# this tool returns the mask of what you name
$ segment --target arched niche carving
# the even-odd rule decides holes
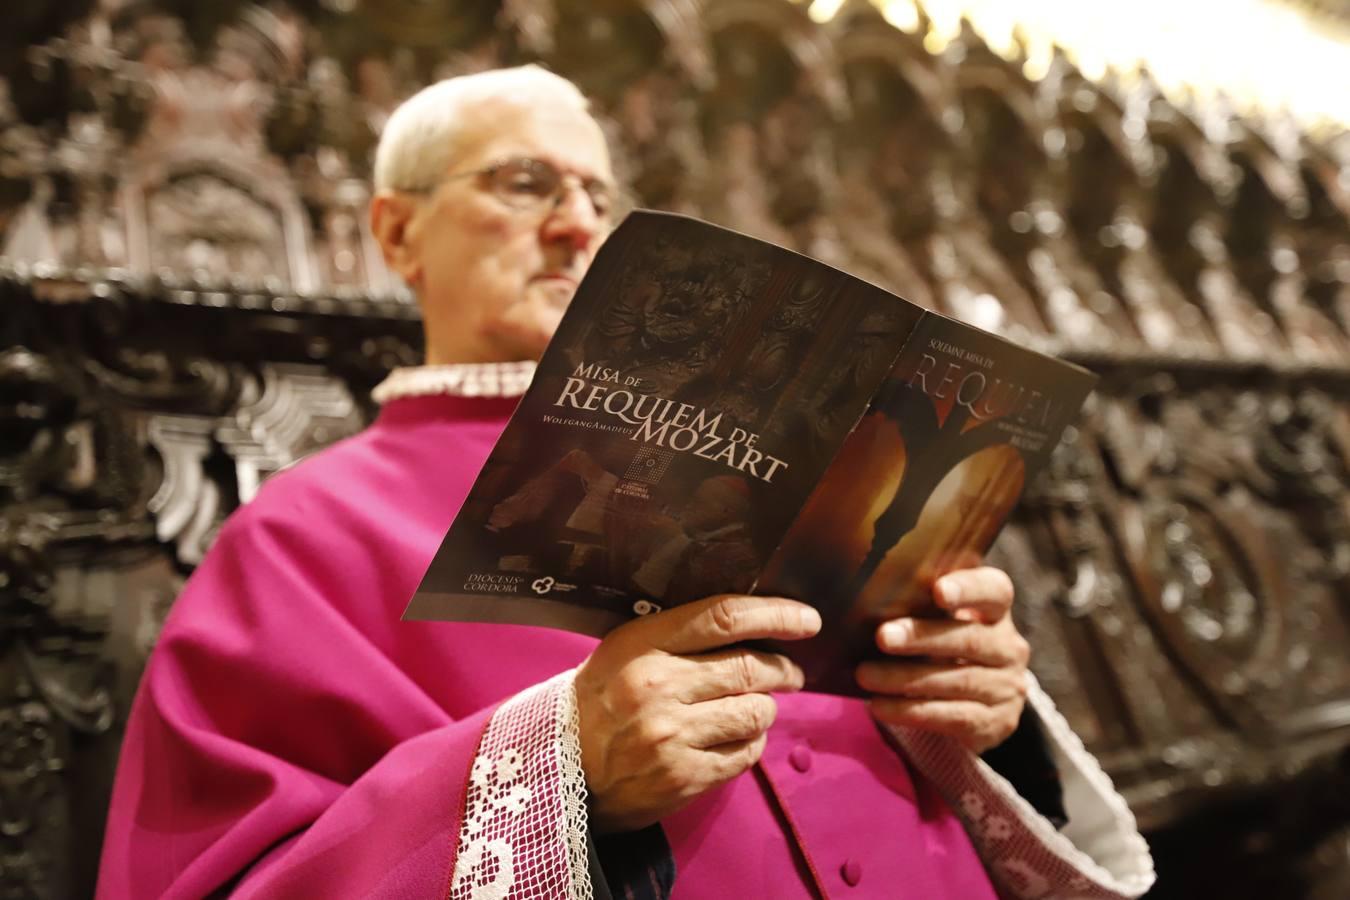
[[[1211,357],[1220,352],[1207,317],[1169,273],[1146,225],[1154,209],[1157,170],[1156,149],[1148,138],[1143,109],[1151,102],[1153,89],[1146,71],[1134,76],[1135,85],[1115,91],[1096,86],[1076,75],[1063,81],[1057,101],[1065,157],[1064,208],[1073,242],[1094,270],[1103,290],[1118,298],[1144,347],[1151,351]]]
[[[1025,256],[1025,237],[1035,226],[1014,221],[1014,213],[1023,212],[1036,200],[1038,173],[1050,163],[1038,140],[1049,124],[1039,121],[1034,101],[1020,79],[1013,81],[1000,59],[998,64],[977,65],[965,60],[957,70],[956,84],[963,122],[958,138],[971,179],[972,199],[977,210],[989,223],[994,246],[1014,260]],[[1046,209],[1047,215],[1056,215],[1058,211]]]
[[[144,128],[129,147],[117,197],[125,223],[127,266],[141,273],[188,272],[200,282],[258,284],[310,294],[319,287],[311,247],[311,227],[286,164],[268,150],[268,116],[278,108],[278,95],[304,71],[304,24],[290,9],[243,4],[215,9],[195,19],[173,20],[157,14],[155,4],[143,3],[124,10],[115,30],[120,41],[140,54],[145,78],[154,93]],[[194,65],[184,33],[192,36],[195,27],[203,61]]]
[[[672,60],[671,35],[663,29],[661,21],[652,14],[651,4],[640,0],[552,0],[557,13],[552,50],[542,58],[550,68],[575,82],[592,101],[610,109],[617,103],[627,85],[642,78],[652,69]]]
[[[1275,359],[1287,357],[1288,345],[1274,318],[1245,291],[1235,275],[1222,236],[1222,222],[1230,209],[1235,189],[1235,175],[1226,157],[1204,138],[1203,131],[1178,108],[1154,103],[1147,131],[1157,150],[1158,180],[1145,224],[1168,272],[1183,292],[1205,315],[1186,314],[1195,327],[1206,320],[1226,355],[1248,359]],[[1186,330],[1182,322],[1179,335]]]
[[[838,190],[830,205],[831,218],[848,253],[850,269],[930,309],[938,309],[939,280],[931,270],[925,245],[940,225],[933,176],[942,155],[952,152],[952,144],[941,123],[944,109],[949,105],[947,86],[918,39],[889,25],[869,3],[850,4],[835,20],[832,36],[849,101],[847,117],[835,123],[832,145]]]
[[[309,294],[317,288],[305,214],[281,167],[230,162],[217,156],[191,152],[151,161],[134,171],[124,184],[122,195],[127,218],[130,266],[144,272],[189,272],[200,282],[257,284]]]
[[[1309,197],[1295,162],[1281,158],[1271,146],[1252,130],[1238,123],[1240,138],[1231,144],[1230,155],[1238,180],[1231,212],[1224,220],[1223,237],[1238,281],[1257,305],[1278,323],[1294,356],[1308,362],[1332,363],[1350,353],[1350,341],[1338,321],[1305,300],[1307,280],[1294,236],[1297,221],[1309,215]]]
[[[576,81],[592,102],[592,110],[610,137],[616,174],[640,205],[696,213],[698,185],[706,178],[707,161],[699,128],[700,90],[712,82],[711,62],[695,6],[687,0],[606,0],[596,3],[573,0],[553,0],[559,21],[542,61],[552,69]]]
[[[1138,123],[1128,118],[1125,109],[1108,93],[1081,79],[1061,82],[1063,88],[1057,95],[1066,156],[1066,223],[1087,258],[1092,261],[1106,285],[1120,297],[1118,263],[1125,243],[1116,231],[1122,211],[1135,221],[1134,197],[1152,175],[1152,148],[1145,142]]]
[[[708,7],[704,18],[715,69],[715,85],[705,98],[702,125],[705,144],[714,163],[704,190],[704,207],[711,217],[732,227],[773,242],[829,256],[828,248],[819,246],[825,224],[822,219],[833,180],[826,124],[842,114],[847,101],[827,42],[799,8],[769,0],[732,0]]]
[[[524,4],[486,0],[470,3],[424,2],[420,0],[361,0],[349,4],[349,0],[340,0],[331,4],[339,10],[349,5],[349,15],[339,12],[323,25],[348,25],[352,30],[343,35],[352,42],[369,46],[372,34],[385,49],[406,48],[429,61],[444,55],[446,48],[461,48],[471,46],[489,37],[504,7]]]
[[[1067,346],[1083,349],[1131,346],[1137,333],[1132,322],[1082,258],[1068,233],[1066,221],[1067,174],[1065,136],[1053,105],[1041,101],[1016,67],[986,51],[975,61],[962,61],[957,80],[964,124],[960,137],[976,210],[989,229],[989,238],[1049,328]],[[1055,60],[1060,81],[1070,76],[1071,64],[1061,55]]]
[[[989,226],[968,183],[968,160],[964,117],[956,81],[959,72],[950,59],[935,60],[936,80],[920,76],[911,80],[913,93],[924,101],[914,107],[928,112],[913,125],[921,130],[916,139],[930,141],[935,150],[916,156],[913,148],[901,151],[910,158],[923,160],[923,195],[913,217],[906,217],[904,204],[913,202],[911,194],[898,192],[891,201],[897,208],[897,227],[927,233],[921,245],[912,249],[932,282],[940,287],[937,306],[944,312],[988,330],[1043,346],[1051,334],[1034,298],[1019,281],[991,240]],[[931,218],[923,204],[931,203]]]
[[[1299,163],[1299,174],[1308,201],[1307,216],[1290,224],[1295,250],[1304,267],[1306,281],[1304,293],[1306,300],[1323,315],[1336,322],[1344,332],[1350,333],[1350,165],[1338,165],[1325,148],[1309,140],[1303,140]]]
[[[1075,148],[1069,159],[1069,220],[1081,248],[1091,258],[1104,283],[1121,299],[1149,351],[1211,359],[1223,353],[1209,317],[1195,297],[1195,286],[1178,281],[1174,270],[1165,259],[1151,226],[1157,218],[1171,215],[1167,206],[1160,208],[1158,178],[1167,153],[1150,138],[1149,123],[1158,107],[1172,115],[1146,68],[1129,75],[1126,85],[1116,79],[1110,88],[1073,89],[1062,96],[1059,103],[1067,147]]]

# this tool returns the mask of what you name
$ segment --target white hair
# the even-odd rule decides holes
[[[471,108],[489,101],[503,102],[516,106],[539,106],[570,108],[588,114],[589,104],[578,88],[569,81],[536,65],[492,70],[449,78],[426,87],[402,103],[390,116],[384,128],[375,154],[374,183],[376,189],[421,189],[431,186],[443,177],[454,155]]]

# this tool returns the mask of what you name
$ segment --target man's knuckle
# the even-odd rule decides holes
[[[976,672],[970,667],[962,667],[951,674],[952,693],[959,698],[969,698],[978,696],[981,692],[982,685]]]
[[[766,746],[766,738],[762,735],[751,742],[743,749],[743,766],[742,771],[751,767],[758,763],[763,753]]]
[[[673,723],[667,716],[647,716],[640,719],[635,725],[635,732],[639,743],[648,749],[660,747],[671,741],[678,732]]]
[[[737,693],[743,693],[752,689],[756,681],[757,669],[756,659],[747,653],[738,653],[728,660],[730,672],[729,677],[730,682],[729,686]]]
[[[664,689],[665,681],[661,674],[651,667],[638,664],[626,666],[611,682],[610,691],[621,708],[632,711],[638,710],[647,704]]]
[[[625,683],[627,689],[638,694],[643,697],[649,697],[655,695],[664,688],[666,680],[656,667],[648,665],[635,665]]]
[[[729,704],[725,712],[725,716],[721,724],[726,740],[741,740],[750,739],[764,730],[762,710],[750,694],[739,698],[733,703]]]
[[[709,786],[726,782],[738,776],[750,767],[742,760],[742,751],[722,757],[714,766],[709,766]]]
[[[920,652],[942,638],[940,632],[934,631],[932,623],[926,620],[916,619],[909,619],[901,630],[899,645],[916,652]]]
[[[990,748],[998,743],[992,731],[986,727],[970,725],[961,727],[956,733],[957,739],[971,749],[980,752]]]
[[[1015,634],[1009,637],[1000,636],[991,639],[991,649],[990,656],[992,660],[1002,667],[1007,668],[1019,668],[1022,664],[1022,650],[1019,644],[1019,639]]]
[[[736,634],[742,615],[740,608],[733,597],[722,597],[713,603],[709,610],[709,617],[715,629],[726,636]]]
[[[753,706],[746,704],[738,707],[729,717],[728,723],[730,732],[744,739],[759,733],[759,718]]]
[[[750,707],[751,724],[753,731],[756,735],[761,734],[768,730],[775,721],[777,713],[777,703],[771,696],[764,694],[753,695]]]
[[[616,708],[627,711],[637,709],[648,694],[638,680],[625,673],[613,679],[608,686],[608,692],[612,699]]]
[[[770,685],[774,688],[790,683],[793,679],[794,665],[785,658],[776,654],[756,658],[756,667],[762,678],[764,684]]]
[[[904,696],[911,697],[923,697],[951,689],[949,678],[950,668],[939,664],[913,670],[896,667],[893,677],[889,679],[890,692]]]
[[[755,765],[761,757],[765,746],[765,738],[761,736],[748,741],[734,752],[723,757],[717,776],[719,781],[725,781],[737,777]]]
[[[657,796],[661,796],[682,798],[690,792],[691,782],[683,767],[674,764],[661,766],[652,776],[650,784],[652,793]]]

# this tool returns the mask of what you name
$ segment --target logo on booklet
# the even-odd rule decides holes
[[[531,589],[537,594],[541,596],[554,592],[564,592],[575,590],[578,585],[559,582],[549,575],[535,580],[531,584]]]
[[[631,462],[625,474],[625,478],[653,485],[659,483],[669,467],[675,456],[674,452],[644,445],[640,448]]]

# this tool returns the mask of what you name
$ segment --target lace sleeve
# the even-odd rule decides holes
[[[470,772],[450,892],[451,900],[591,900],[593,894],[588,855],[585,775],[581,770],[573,671],[567,671],[502,703],[486,725]]]
[[[1133,815],[1110,780],[1030,673],[1029,702],[1041,720],[1062,781],[1068,822],[1061,830],[1037,812],[1009,783],[982,760],[947,737],[915,729],[888,727],[910,762],[937,787],[964,822],[1001,895],[1024,900],[1132,900],[1144,894],[1156,879],[1151,856]]]

